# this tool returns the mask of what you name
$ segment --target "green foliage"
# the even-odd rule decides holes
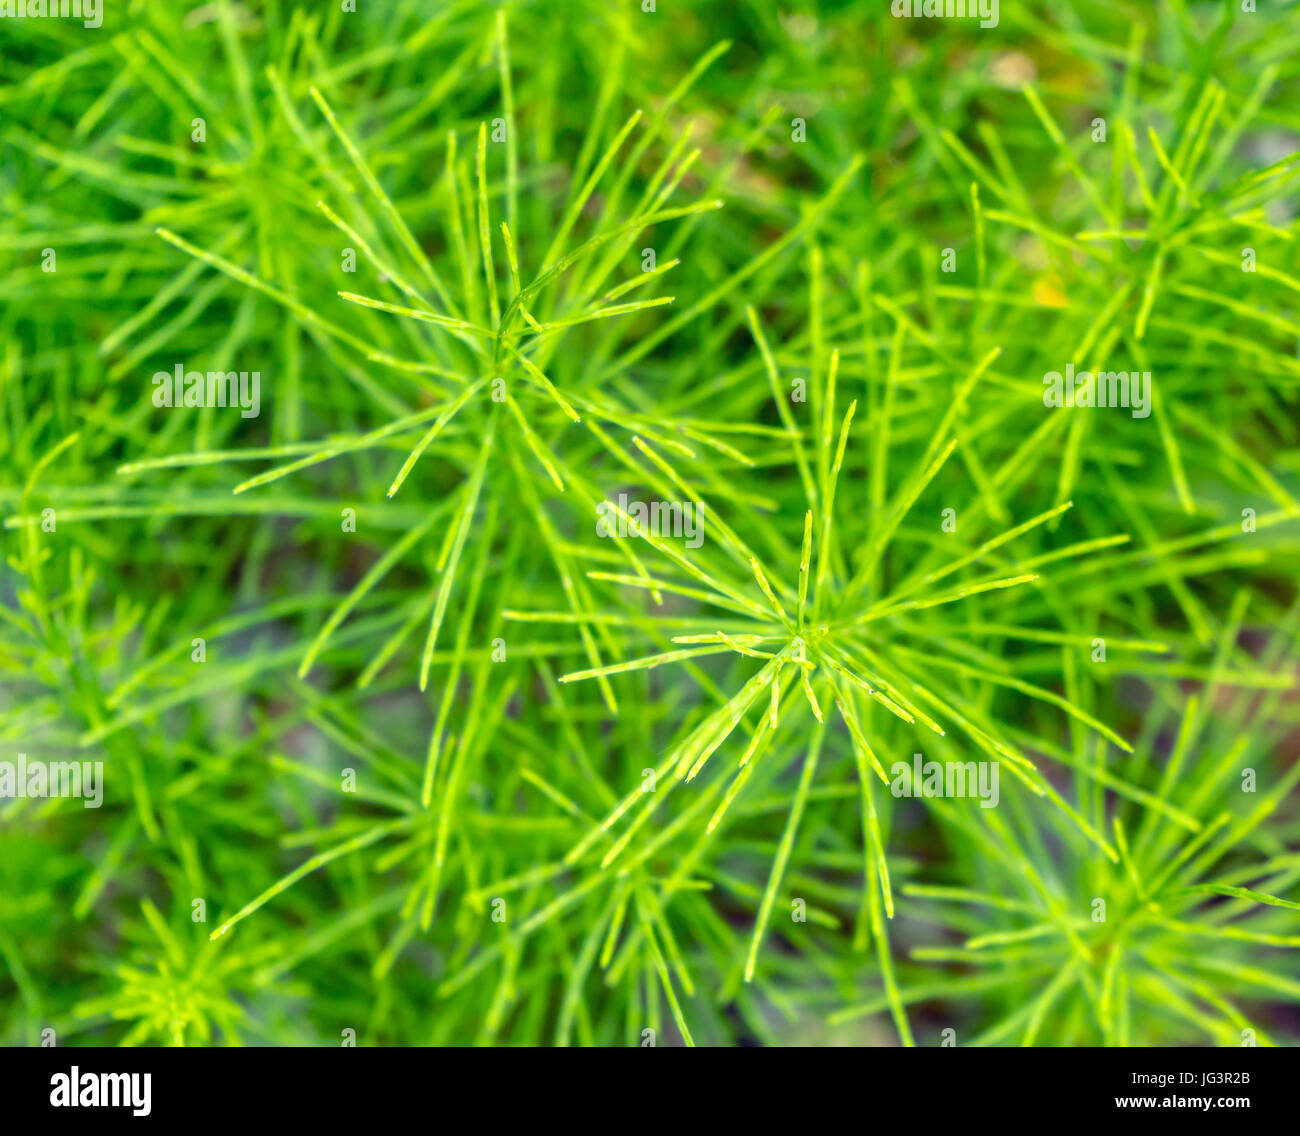
[[[1220,4],[1003,4],[999,25],[890,17],[887,4],[508,4],[359,0],[358,6],[126,4],[100,28],[0,20],[14,81],[1,91],[0,498],[6,557],[0,588],[0,759],[103,762],[103,808],[65,797],[0,803],[0,1039],[12,1044],[216,1044],[368,1044],[938,1044],[951,1027],[959,1044],[1294,1044],[1300,865],[1296,715],[1300,282],[1294,260],[1300,29],[1293,14]],[[152,376],[180,369],[258,372],[261,410],[156,405]],[[1150,409],[1045,406],[1044,375],[1064,370],[1150,372]],[[998,799],[925,796],[910,772],[914,755],[1001,770]],[[691,507],[703,542],[648,524],[626,502]]]

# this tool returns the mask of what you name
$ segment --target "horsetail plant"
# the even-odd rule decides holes
[[[0,1034],[11,1044],[322,1045],[900,1044],[904,1045],[1295,1045],[1296,819],[1297,295],[1297,30],[1282,12],[1164,2],[1135,11],[1087,0],[1003,7],[1000,23],[895,18],[886,4],[715,6],[370,3],[314,7],[221,0],[195,8],[125,3],[95,33],[71,21],[0,20],[12,80],[0,93],[0,503],[6,552],[0,593]],[[103,796],[49,789],[100,762]]]

